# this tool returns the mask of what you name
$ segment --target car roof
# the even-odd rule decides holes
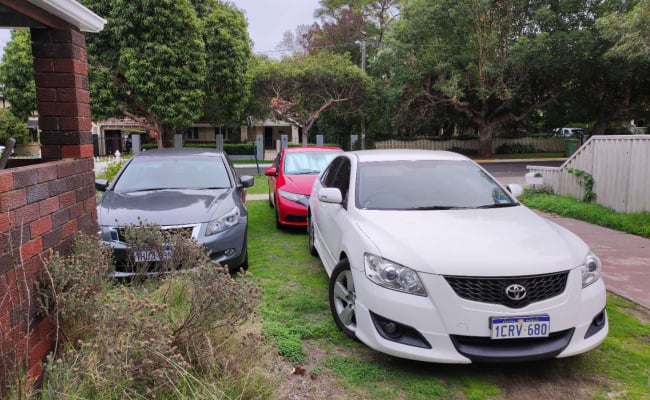
[[[213,157],[224,157],[224,152],[215,149],[203,148],[166,148],[164,149],[157,149],[142,151],[133,156],[135,157],[142,158],[173,157],[186,157],[190,156]]]
[[[460,154],[447,151],[429,150],[392,149],[382,149],[378,150],[362,150],[350,153],[357,156],[359,162],[389,161],[410,160],[433,160],[450,161],[469,160],[469,158]]]
[[[313,152],[324,151],[343,151],[341,148],[332,146],[296,146],[298,147],[291,146],[293,147],[288,147],[283,150],[286,152],[291,152],[289,153],[298,152],[310,152],[315,151]]]

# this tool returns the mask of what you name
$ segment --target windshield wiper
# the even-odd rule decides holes
[[[518,203],[497,203],[493,204],[489,204],[476,207],[478,209],[498,208],[511,207],[519,205]]]
[[[466,209],[470,207],[467,207],[447,206],[441,206],[438,205],[434,206],[424,206],[409,208],[411,210],[449,210]]]
[[[120,192],[123,193],[133,193],[151,191],[161,191],[170,189],[172,188],[145,188],[147,189],[142,189],[132,190],[125,192]]]

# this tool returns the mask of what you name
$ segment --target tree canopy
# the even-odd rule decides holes
[[[304,57],[286,57],[281,60],[262,59],[257,63],[253,76],[252,96],[256,101],[258,111],[262,116],[271,113],[278,118],[294,120],[303,126],[303,144],[306,144],[309,131],[322,113],[327,112],[340,116],[358,113],[363,105],[364,97],[370,84],[369,78],[356,66],[350,61],[349,56],[332,53],[322,52]]]
[[[23,30],[12,30],[11,35],[11,40],[6,46],[4,50],[4,56],[0,65],[0,81],[3,85],[3,92],[5,97],[10,104],[11,112],[21,121],[26,122],[28,118],[37,108],[32,51],[31,46],[31,38],[29,30]]]
[[[479,154],[490,155],[491,141],[496,130],[508,124],[519,122],[555,101],[565,88],[571,85],[582,72],[583,63],[594,55],[589,51],[595,47],[592,27],[594,22],[588,2],[571,2],[507,0],[496,2],[488,0],[414,0],[406,3],[402,10],[402,15],[377,63],[383,76],[390,79],[389,86],[400,88],[401,95],[396,105],[397,114],[419,115],[429,119],[436,113],[453,111],[462,114],[479,132]]]
[[[125,0],[85,0],[86,5],[109,20],[103,32],[88,36],[89,72],[91,80],[91,103],[94,115],[101,118],[128,115],[144,122],[161,135],[160,146],[169,147],[173,145],[173,134],[176,128],[186,127],[204,116],[222,124],[240,120],[247,97],[248,78],[247,71],[251,50],[242,12],[230,4],[214,0],[153,0],[144,2]]]

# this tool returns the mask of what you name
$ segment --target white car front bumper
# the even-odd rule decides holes
[[[363,343],[376,350],[398,357],[430,362],[449,363],[523,361],[555,357],[567,357],[585,352],[599,345],[606,337],[608,330],[607,318],[605,313],[606,293],[602,279],[583,290],[580,269],[571,270],[567,278],[566,289],[557,296],[518,308],[463,299],[457,295],[442,275],[419,274],[428,294],[426,298],[383,288],[368,280],[362,271],[353,269],[356,293],[355,315],[357,324],[356,335]],[[547,314],[550,318],[550,338],[491,340],[490,317],[536,316]],[[400,324],[405,333],[401,338],[392,338],[381,329],[381,318]],[[414,335],[414,340],[407,338]]]

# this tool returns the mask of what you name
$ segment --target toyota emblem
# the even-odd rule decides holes
[[[527,294],[526,288],[523,286],[519,284],[511,284],[505,288],[505,293],[506,295],[510,300],[517,301],[521,300],[525,298]]]

